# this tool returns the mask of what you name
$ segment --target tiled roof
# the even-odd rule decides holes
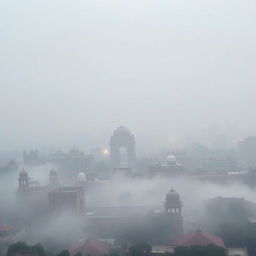
[[[9,225],[3,224],[5,225],[0,225],[0,231],[7,231],[11,230],[11,227]]]
[[[204,246],[209,244],[213,244],[221,247],[225,247],[223,241],[220,237],[211,234],[200,232],[202,231],[198,231],[193,233],[187,234],[177,238],[175,244],[177,246],[185,246],[198,245],[202,245]]]
[[[79,252],[84,256],[88,255],[93,256],[101,256],[109,252],[110,248],[110,244],[109,244],[106,242],[98,240],[83,240],[69,250],[72,256]]]

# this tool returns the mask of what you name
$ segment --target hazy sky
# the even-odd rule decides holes
[[[83,148],[88,146],[108,144],[110,134],[115,127],[122,125],[129,127],[135,135],[139,145],[145,148],[162,144],[176,136],[182,136],[187,133],[197,133],[214,124],[242,136],[256,133],[255,107],[256,79],[256,2],[252,0],[149,0],[90,0],[0,0],[0,132],[1,150],[5,147],[10,148],[36,147],[48,145],[63,146],[77,145]]]

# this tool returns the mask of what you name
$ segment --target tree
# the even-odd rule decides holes
[[[229,223],[224,223],[220,225],[219,231],[218,233],[223,239],[226,246],[231,247],[243,247],[245,244],[244,238],[245,232],[245,228],[244,224],[232,222],[227,222]]]
[[[189,247],[181,246],[177,246],[175,249],[174,255],[177,256],[189,256]]]
[[[106,254],[103,256],[120,256],[120,254],[115,252],[111,252],[111,253]]]
[[[144,256],[149,255],[152,249],[151,245],[147,243],[138,243],[140,244],[135,244],[135,245],[130,247],[129,250],[130,255],[133,256]]]
[[[194,245],[192,246],[187,247],[181,246],[179,246],[175,248],[174,256],[227,256],[228,253],[226,249],[225,248],[213,245],[202,246],[200,245]]]
[[[249,254],[254,255],[256,255],[256,242],[255,244],[256,238],[256,223],[252,223],[248,222],[243,224],[235,223],[225,223],[220,226],[219,234],[223,239],[225,244],[230,247],[247,247]]]
[[[46,256],[45,250],[41,244],[37,244],[32,246],[30,246],[23,242],[18,242],[9,246],[7,252],[7,256],[12,256],[16,254],[26,254],[26,253],[31,255],[42,256]]]
[[[45,251],[43,247],[40,243],[35,245],[34,245],[30,247],[30,252],[31,250],[32,254],[34,254],[38,256],[46,256],[46,255]]]
[[[30,245],[29,247],[26,243],[22,242],[19,242],[15,243],[9,246],[7,252],[7,256],[12,256],[16,254],[22,254],[26,253],[30,251]]]
[[[79,250],[79,252],[78,252],[73,256],[82,256],[82,254]]]
[[[61,252],[56,255],[57,256],[70,256],[70,254],[68,250],[62,250]]]

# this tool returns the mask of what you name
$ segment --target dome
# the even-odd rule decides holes
[[[167,162],[171,162],[176,163],[176,157],[173,155],[168,155],[166,159]]]
[[[114,132],[115,137],[116,136],[120,136],[129,135],[130,137],[131,133],[130,130],[123,126],[118,127]]]
[[[86,182],[86,176],[84,172],[80,172],[79,174],[78,172],[77,181],[80,182]]]

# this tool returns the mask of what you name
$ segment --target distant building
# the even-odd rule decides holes
[[[2,165],[0,167],[0,173],[8,173],[14,171],[16,171],[18,168],[18,166],[15,160],[10,160],[8,161]]]
[[[85,173],[83,172],[79,172],[77,176],[76,183],[77,186],[81,186],[85,188],[86,186],[87,188],[87,177]]]
[[[154,256],[163,256],[161,255],[166,256],[168,252],[168,254],[173,254],[174,252],[174,248],[176,248],[172,245],[164,245],[160,244],[162,245],[152,245],[151,255]]]
[[[49,203],[49,207],[50,211],[54,213],[69,212],[74,213],[78,215],[80,215],[84,213],[85,207],[84,188],[80,186],[74,186],[72,187],[69,186],[65,187],[61,187],[49,192],[48,197]]]
[[[115,167],[114,169],[114,173],[117,174],[128,175],[128,176],[132,174],[132,169],[130,167],[122,166],[118,166],[120,167]]]
[[[243,248],[227,248],[228,250],[228,256],[248,256],[248,252],[246,247],[241,247]]]
[[[18,182],[17,197],[18,199],[21,198],[27,197],[34,194],[38,191],[41,191],[42,189],[42,187],[40,187],[38,182],[36,181],[31,180],[27,173],[24,169],[19,173]]]
[[[61,151],[59,151],[54,154],[50,155],[46,158],[46,162],[50,163],[55,164],[56,168],[61,171],[76,172],[83,172],[91,168],[93,158],[91,155],[87,155],[80,151],[76,149],[72,149],[69,153],[65,153]]]
[[[113,169],[118,168],[123,165],[126,167],[133,169],[134,168],[136,164],[136,160],[135,143],[134,135],[131,134],[130,130],[122,126],[119,126],[114,132],[112,137],[111,135],[110,144],[111,164]],[[127,158],[122,164],[122,156],[119,149],[125,148],[126,152],[126,156]]]
[[[161,176],[176,176],[184,174],[184,169],[182,165],[178,163],[175,156],[173,155],[168,155],[166,158],[165,162],[160,164],[156,164],[149,166],[149,175],[152,176],[160,175]]]
[[[31,150],[28,152],[25,150],[23,153],[23,161],[24,165],[30,166],[31,165],[37,165],[43,163],[42,159],[40,159],[38,150]]]
[[[183,233],[182,204],[178,193],[173,189],[166,194],[164,205],[164,210],[162,205],[146,205],[115,207],[87,207],[86,218],[88,222],[88,231],[92,237],[108,239],[116,237],[120,239],[123,234],[130,230],[132,237],[138,231],[150,236],[152,241],[156,243],[164,243],[173,244],[176,237],[182,235]]]
[[[172,226],[175,232],[175,236],[179,236],[183,234],[183,227],[182,208],[183,205],[182,202],[181,202],[179,194],[172,188],[166,195],[165,201],[164,203],[165,211],[168,216],[170,216],[170,220],[172,221]]]
[[[47,197],[48,187],[41,187],[37,181],[34,181],[29,177],[27,172],[23,169],[19,174],[18,181],[18,188],[16,192],[16,204],[17,210],[19,213],[19,217],[24,221],[30,221],[32,216],[45,213],[48,210],[47,205]]]
[[[205,210],[206,224],[210,230],[213,230],[221,224],[227,222],[243,222],[247,221],[251,217],[256,216],[256,204],[243,198],[221,197],[216,197],[205,201]]]
[[[45,156],[40,156],[38,150],[30,150],[29,152],[25,151],[23,153],[23,159],[24,165],[29,166],[41,165],[47,163],[49,163],[54,164],[59,171],[78,172],[85,171],[91,168],[93,160],[93,156],[91,155],[87,155],[83,152],[82,152],[75,148],[72,148],[68,153],[60,151],[57,151],[56,153]]]
[[[252,137],[248,137],[242,140],[238,141],[238,161],[240,166],[246,168],[252,168],[256,167],[256,136]]]

